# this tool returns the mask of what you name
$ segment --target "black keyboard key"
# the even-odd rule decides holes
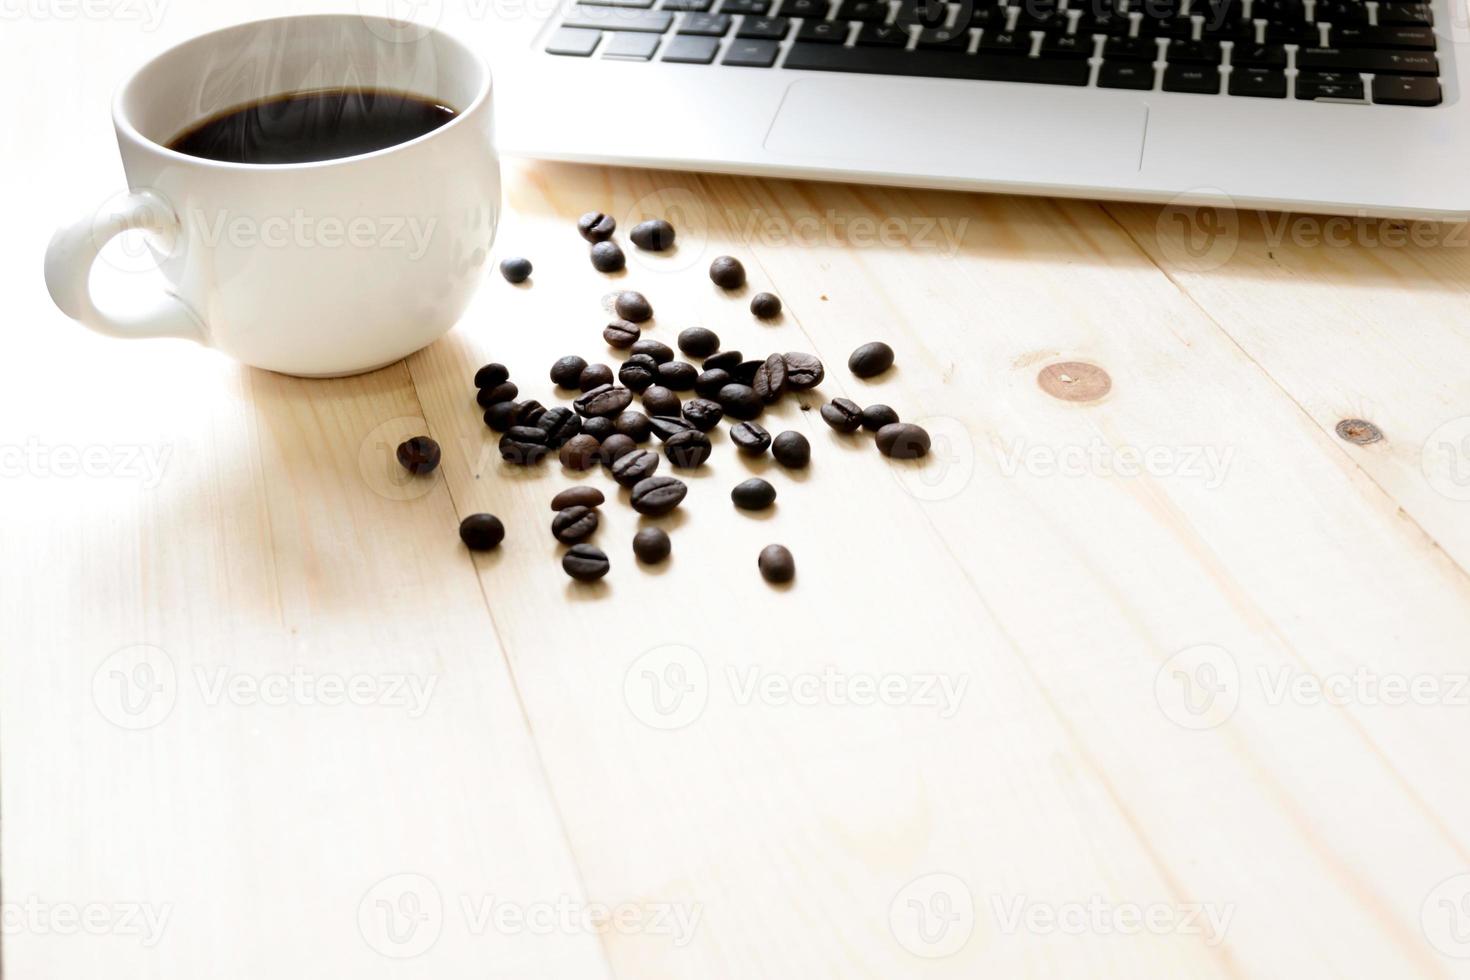
[[[1155,80],[1155,69],[1152,64],[1134,61],[1104,61],[1098,71],[1097,86],[1101,88],[1108,88],[1142,90],[1152,90]]]
[[[769,14],[770,0],[721,0],[718,10],[722,13],[758,16],[765,16]]]
[[[1200,36],[1202,40],[1209,40],[1218,42],[1229,41],[1239,44],[1255,44],[1257,36],[1257,26],[1253,21],[1231,20],[1220,22],[1212,22],[1207,19],[1201,25]]]
[[[1186,40],[1192,39],[1194,26],[1191,18],[1183,17],[1156,19],[1145,16],[1137,23],[1137,36]]]
[[[1245,67],[1235,69],[1230,73],[1228,91],[1230,95],[1262,98],[1285,99],[1287,95],[1287,80],[1284,71],[1274,69]]]
[[[1008,19],[1007,8],[992,6],[979,6],[968,10],[965,5],[961,5],[956,20],[951,29],[964,32],[970,28],[987,28],[1004,29]],[[897,23],[913,23],[900,18]]]
[[[677,33],[684,35],[698,35],[716,37],[722,37],[727,33],[732,22],[730,14],[720,14],[697,13],[683,15],[680,20]]]
[[[826,18],[830,9],[829,3],[825,0],[783,0],[778,14],[785,17],[797,17],[822,20]]]
[[[1433,53],[1385,51],[1371,49],[1324,48],[1300,48],[1296,55],[1296,67],[1301,70],[1331,70],[1351,72],[1367,72],[1380,74],[1437,76],[1439,72],[1438,59]]]
[[[1253,0],[1252,15],[1254,19],[1277,23],[1300,23],[1305,21],[1305,8],[1302,0]]]
[[[1381,26],[1433,26],[1433,17],[1429,5],[1424,3],[1380,3],[1378,8],[1377,23]]]
[[[896,16],[896,23],[917,23],[924,27],[938,28],[946,24],[948,13],[947,4],[942,0],[902,0]],[[964,10],[962,5],[961,13],[963,17]]]
[[[645,61],[651,59],[661,40],[658,35],[645,32],[617,31],[607,34],[607,40],[602,49],[602,58]]]
[[[554,33],[546,48],[547,53],[569,56],[585,57],[590,55],[596,47],[601,38],[600,31],[562,27]]]
[[[1423,27],[1390,26],[1378,27],[1334,27],[1329,30],[1328,38],[1330,46],[1339,48],[1358,47],[1367,48],[1432,51],[1436,49],[1436,37],[1431,29]]]
[[[1219,24],[1231,21],[1240,21],[1244,16],[1244,0],[1194,0],[1190,7],[1190,13],[1201,16],[1206,24]]]
[[[1165,68],[1163,79],[1163,90],[1167,92],[1175,92],[1197,94],[1219,94],[1221,84],[1221,76],[1218,68],[1211,66],[1203,66],[1172,64]]]
[[[1439,82],[1432,78],[1379,75],[1373,79],[1372,88],[1373,103],[1377,104],[1427,107],[1439,105],[1443,99]]]
[[[744,39],[736,38],[728,48],[720,64],[745,67],[772,67],[779,52],[779,46],[776,41],[759,39]]]
[[[1095,49],[1092,37],[1063,34],[1051,34],[1043,38],[1039,51],[1040,56],[1046,58],[1089,58]]]
[[[1082,14],[1074,27],[1078,34],[1099,34],[1107,36],[1127,36],[1132,28],[1131,19],[1125,15],[1115,13],[1103,12],[1095,14],[1089,11]]]
[[[905,48],[909,39],[909,32],[907,26],[866,23],[860,28],[856,41],[858,45]]]
[[[718,38],[706,36],[677,35],[665,46],[661,61],[694,64],[709,64],[713,61],[719,45]]]
[[[798,30],[796,37],[798,41],[803,41],[821,43],[844,44],[850,31],[846,21],[805,20]]]
[[[1300,73],[1296,80],[1296,98],[1300,100],[1332,99],[1347,100],[1362,100],[1364,96],[1364,87],[1362,77],[1356,73],[1333,72]]]
[[[868,23],[882,23],[887,20],[889,9],[888,0],[841,0],[835,19]]]
[[[617,31],[662,33],[668,29],[673,19],[673,14],[665,11],[633,10],[620,8],[576,6],[571,9],[562,26],[577,28],[613,30]]]
[[[880,48],[864,48],[798,43],[793,45],[783,64],[784,68],[825,71],[1021,82],[1082,86],[1087,84],[1091,66],[1085,61],[1066,59],[1040,59],[1009,57],[978,56],[955,52],[919,52]]]
[[[712,0],[663,0],[658,9],[673,11],[698,12],[707,12],[712,5]]]
[[[1031,10],[1028,4],[1023,6],[1016,20],[1013,30],[1020,31],[1053,31],[1064,30],[1068,25],[1068,17],[1064,14],[1060,14],[1054,10],[1046,9]]]
[[[1318,23],[1329,23],[1335,25],[1366,25],[1369,19],[1366,5],[1356,0],[1317,0],[1314,9],[1313,19]]]
[[[1269,23],[1265,25],[1264,38],[1266,43],[1294,44],[1306,46],[1317,46],[1321,44],[1321,32],[1317,25],[1308,23],[1293,24]]]
[[[790,22],[787,18],[775,17],[755,17],[747,16],[742,18],[737,33],[737,37],[744,38],[779,40],[784,39],[790,28]]]
[[[1171,64],[1219,65],[1224,57],[1220,43],[1211,41],[1190,41],[1174,40],[1167,45],[1166,60]]]
[[[920,50],[953,50],[964,51],[968,49],[970,37],[968,31],[943,28],[922,28],[919,33],[916,46]]]
[[[1023,32],[993,31],[988,30],[982,33],[978,50],[982,54],[1017,56],[1023,57],[1029,54],[1032,46],[1032,39],[1029,33]]]
[[[1130,61],[1153,62],[1158,59],[1159,47],[1153,38],[1135,37],[1137,38],[1108,38],[1104,44],[1103,58],[1113,61]]]
[[[1237,44],[1232,48],[1231,63],[1233,67],[1247,67],[1285,70],[1288,62],[1287,52],[1284,46],[1275,44]]]

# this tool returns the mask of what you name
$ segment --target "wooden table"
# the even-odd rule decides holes
[[[497,254],[532,257],[536,275],[520,289],[492,276],[461,326],[430,349],[367,377],[310,382],[249,370],[187,344],[114,342],[90,335],[50,308],[38,269],[51,226],[118,181],[104,109],[111,84],[141,55],[231,16],[182,7],[142,41],[128,23],[36,21],[0,41],[8,72],[35,79],[4,147],[21,167],[4,248],[11,353],[5,360],[0,762],[0,863],[6,976],[576,978],[1465,976],[1470,943],[1470,784],[1464,779],[1470,635],[1470,254],[1464,229],[927,192],[510,162]],[[652,298],[656,339],[702,324],[745,353],[812,350],[829,368],[820,392],[769,411],[764,424],[807,434],[815,457],[805,474],[742,460],[723,436],[676,517],[668,567],[638,568],[628,546],[639,519],[614,495],[596,539],[615,566],[601,586],[573,585],[560,570],[547,501],[574,480],[556,466],[506,467],[474,404],[470,376],[487,359],[506,362],[527,394],[554,403],[546,368],[566,352],[614,362],[600,339],[606,293],[628,286]],[[680,248],[610,279],[591,271],[572,222],[593,207],[627,218],[663,212],[680,227]],[[866,437],[838,437],[809,410],[835,395],[888,404],[933,431],[936,451],[922,464],[885,461]],[[759,323],[704,275],[727,252],[787,303],[780,323]],[[426,430],[445,450],[437,477],[406,482],[389,457],[400,437]],[[510,530],[499,552],[471,557],[455,536],[462,516],[494,511]],[[848,374],[847,353],[871,338],[893,343],[899,367],[871,383]],[[779,487],[774,512],[749,516],[729,506],[729,487],[755,472]],[[755,554],[774,540],[792,547],[800,576],[785,590],[761,582]],[[1083,395],[1095,368],[1112,380],[1100,399]]]

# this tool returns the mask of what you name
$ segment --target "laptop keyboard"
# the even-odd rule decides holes
[[[1343,0],[1025,0],[946,3],[939,0],[583,0],[569,10],[545,48],[552,55],[723,66],[934,77],[1274,99],[1324,100],[1418,107],[1438,106],[1442,101],[1436,38],[1429,4]]]

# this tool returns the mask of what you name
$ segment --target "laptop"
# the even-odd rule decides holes
[[[507,152],[557,160],[952,189],[1451,220],[1470,217],[1470,120],[1457,61],[1469,32],[1463,0],[966,0],[564,0],[538,29],[513,77],[514,98],[499,100],[501,142]]]

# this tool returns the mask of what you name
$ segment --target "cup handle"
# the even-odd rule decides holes
[[[88,215],[55,233],[48,247],[45,262],[45,280],[52,299],[65,314],[100,334],[122,338],[183,338],[206,344],[206,334],[200,317],[182,300],[167,291],[141,309],[114,311],[101,309],[95,302],[90,289],[90,274],[101,249],[113,238],[127,230],[145,230],[160,234],[180,232],[180,220],[171,207],[156,193],[145,191],[130,191],[115,200],[106,210]]]

